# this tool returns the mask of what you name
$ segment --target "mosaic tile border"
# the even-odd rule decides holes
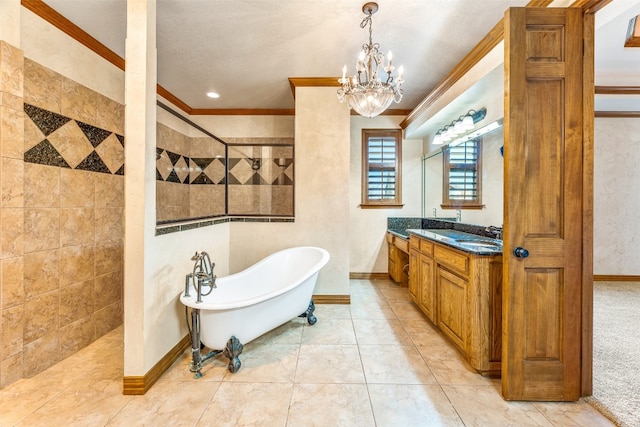
[[[219,224],[233,222],[242,222],[285,223],[295,223],[295,217],[220,217],[222,218],[197,220],[192,222],[188,222],[181,224],[172,223],[165,225],[157,225],[155,235],[157,236],[206,227]]]
[[[124,175],[124,148],[125,140],[124,136],[97,127],[29,104],[25,102],[23,107],[26,117],[33,123],[40,133],[31,133],[38,139],[28,142],[33,144],[32,148],[25,151],[24,157],[25,162],[72,169],[117,175]]]

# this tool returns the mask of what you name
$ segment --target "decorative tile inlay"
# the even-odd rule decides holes
[[[252,178],[254,174],[254,170],[252,168],[250,159],[239,159],[235,162],[235,166],[229,169],[229,174],[235,178],[238,183],[242,184],[250,183],[249,182]],[[229,164],[233,163],[231,158]]]
[[[24,105],[24,110],[30,118],[43,133],[46,137],[47,136],[61,127],[72,119],[63,116],[37,107],[27,104]]]
[[[75,169],[97,172],[110,173],[109,169],[104,163],[99,155],[96,151],[92,151],[84,160],[77,165]]]
[[[115,134],[109,134],[95,149],[95,151],[106,165],[111,173],[115,173],[124,163],[124,148],[122,145],[114,135]]]
[[[29,148],[24,155],[24,162],[110,174],[124,175],[124,137],[109,131],[24,103],[24,110],[28,117],[25,123],[25,128],[32,129],[34,124],[41,132],[30,131],[28,144]],[[35,140],[43,137],[39,142]]]
[[[26,152],[25,151],[24,160],[25,162],[34,163],[51,166],[70,168],[69,164],[64,159],[60,154],[51,144],[47,139],[45,139],[37,145]]]
[[[80,163],[93,151],[93,147],[84,134],[80,129],[75,122],[69,122],[47,136],[47,139],[57,150],[71,167],[74,168]]]
[[[174,165],[174,170],[181,183],[189,184],[189,158],[182,157],[176,161]]]
[[[214,158],[212,162],[207,165],[206,168],[203,168],[203,173],[198,177],[191,182],[194,183],[198,183],[200,176],[205,177],[211,181],[216,184],[225,184],[225,171],[226,173],[225,163],[224,159],[220,158]]]
[[[101,144],[104,140],[112,134],[111,132],[77,121],[76,123],[86,136],[87,138],[94,148]]]

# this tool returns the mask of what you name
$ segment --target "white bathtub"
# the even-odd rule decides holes
[[[197,290],[191,286],[190,296],[186,297],[181,293],[180,300],[184,305],[200,310],[200,340],[210,349],[222,350],[233,335],[244,345],[267,332],[306,312],[312,296],[319,271],[331,258],[326,250],[316,247],[293,247],[272,254],[241,272],[216,279],[216,287],[208,296],[202,296],[202,303],[196,303]]]

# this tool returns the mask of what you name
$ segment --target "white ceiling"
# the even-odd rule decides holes
[[[157,0],[158,83],[193,108],[293,108],[294,102],[288,81],[288,77],[338,77],[345,63],[352,73],[360,47],[368,38],[367,30],[360,28],[363,0],[321,0],[314,2],[299,0]],[[528,0],[378,0],[379,8],[373,19],[373,41],[380,43],[383,52],[393,51],[395,65],[403,64],[405,69],[404,99],[390,108],[413,109],[489,31],[503,16],[507,7],[527,5]],[[629,18],[640,13],[640,0],[616,0],[596,14],[598,31],[596,38],[596,85],[640,85],[640,48],[622,49]],[[125,58],[126,0],[43,0],[49,5],[122,57]],[[216,91],[222,96],[216,100],[205,97],[207,91]]]

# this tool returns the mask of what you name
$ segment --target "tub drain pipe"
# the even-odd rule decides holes
[[[192,360],[190,364],[190,371],[195,373],[193,378],[197,379],[201,378],[203,375],[201,371],[204,362],[212,357],[222,353],[222,350],[213,350],[204,355],[200,352],[205,347],[200,340],[200,309],[192,309],[191,314],[191,326],[189,323],[188,307],[185,307],[185,316],[191,340]]]
[[[200,317],[199,309],[193,309],[191,312],[191,346],[192,354],[191,371],[196,373],[194,378],[198,378],[202,377],[201,369],[202,367],[202,359],[200,351],[200,321],[199,317]]]

